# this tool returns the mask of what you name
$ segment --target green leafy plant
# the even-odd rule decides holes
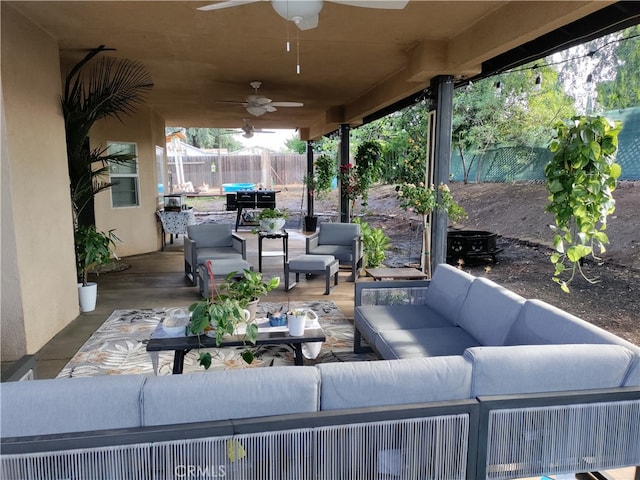
[[[278,218],[289,219],[289,214],[286,209],[268,208],[263,208],[256,216],[256,220],[265,220]]]
[[[621,173],[621,168],[615,161],[618,144],[617,138],[622,126],[620,122],[613,122],[602,116],[576,116],[569,121],[556,124],[556,135],[549,147],[554,156],[552,160],[545,168],[549,203],[544,210],[553,214],[555,223],[551,227],[554,232],[554,252],[551,256],[551,261],[555,266],[553,279],[565,292],[569,292],[569,285],[578,271],[589,283],[594,283],[597,279],[587,277],[582,267],[582,262],[585,257],[591,256],[598,259],[594,252],[604,253],[609,240],[605,232],[607,216],[615,211],[615,203],[612,194],[616,187],[616,182]]]
[[[363,238],[363,246],[365,261],[365,266],[373,268],[378,267],[383,264],[386,257],[385,250],[389,249],[391,245],[390,238],[385,235],[383,229],[379,228],[373,228],[367,223],[358,218],[359,219],[354,219],[354,223],[360,224]]]
[[[354,205],[356,198],[361,198],[363,207],[367,205],[368,197],[368,192],[371,186],[381,178],[382,174],[381,160],[382,156],[382,148],[379,142],[375,140],[369,140],[361,143],[358,147],[354,159],[356,165],[349,163],[340,166],[338,175],[340,182],[342,195],[348,199]]]
[[[200,336],[208,331],[215,331],[216,346],[221,346],[224,335],[232,335],[236,333],[238,325],[246,321],[244,314],[244,308],[239,300],[231,298],[215,297],[192,304],[189,308],[191,315],[189,326],[189,332]],[[256,323],[250,323],[246,325],[245,341],[255,345],[257,339],[258,327]],[[198,361],[200,365],[207,369],[211,366],[212,358],[210,352],[200,352]],[[241,353],[241,356],[246,363],[251,364],[254,358],[254,353],[248,349]]]
[[[406,211],[412,211],[422,216],[423,232],[423,239],[421,261],[422,271],[429,271],[430,265],[430,228],[429,217],[432,212],[437,209],[446,213],[451,221],[459,221],[467,216],[465,211],[454,199],[448,185],[441,183],[437,189],[432,185],[428,187],[421,181],[418,185],[407,183],[402,185],[396,186],[397,197],[400,203],[400,207]]]
[[[312,176],[306,174],[303,178],[303,181],[312,196],[319,197],[331,190],[333,180],[336,175],[336,164],[333,158],[327,154],[322,154],[314,162],[314,171]]]
[[[107,234],[96,230],[95,225],[88,226],[78,225],[74,234],[77,270],[79,279],[85,287],[88,283],[88,274],[98,266],[109,263],[114,252],[112,247],[115,247],[115,242],[121,240],[114,234],[114,230],[110,230]]]
[[[254,294],[271,290],[279,285],[279,276],[268,282],[263,282],[261,273],[255,274],[249,270],[245,270],[242,280],[234,281],[238,274],[237,272],[231,272],[220,286],[220,292],[216,289],[211,261],[207,261],[207,268],[211,290],[209,298],[193,303],[189,308],[191,315],[188,329],[192,334],[201,335],[209,331],[215,331],[216,346],[220,346],[223,342],[223,336],[235,334],[239,325],[246,322],[244,310]],[[258,325],[254,322],[247,322],[243,341],[255,345],[258,333]],[[212,359],[210,352],[200,352],[198,360],[200,365],[206,369],[210,367]],[[246,349],[240,354],[244,361],[249,364],[254,360],[254,352],[250,349]]]
[[[245,269],[242,273],[242,277],[238,279],[238,272],[232,272],[227,275],[224,282],[220,286],[220,296],[224,298],[229,298],[240,301],[243,308],[251,301],[258,300],[261,296],[266,295],[272,290],[278,287],[280,283],[280,277],[274,277],[266,282],[262,273]]]

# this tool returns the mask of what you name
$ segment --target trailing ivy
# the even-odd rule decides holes
[[[598,259],[595,252],[604,253],[609,240],[605,232],[607,216],[615,211],[615,203],[612,194],[616,187],[616,182],[621,173],[621,168],[615,161],[618,144],[617,137],[622,127],[620,122],[613,122],[603,116],[577,116],[566,122],[555,124],[556,135],[549,147],[554,156],[552,160],[545,168],[549,203],[545,209],[554,215],[555,224],[551,226],[554,233],[554,252],[551,256],[551,262],[556,266],[553,279],[565,292],[569,292],[569,284],[578,272],[591,284],[597,279],[587,277],[582,268],[582,260],[589,255]]]

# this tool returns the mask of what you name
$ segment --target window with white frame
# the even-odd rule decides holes
[[[110,189],[113,208],[139,206],[139,191],[138,170],[137,147],[136,143],[122,142],[107,142],[108,155],[131,155],[133,160],[123,161],[110,160],[109,165],[110,181],[114,184]]]

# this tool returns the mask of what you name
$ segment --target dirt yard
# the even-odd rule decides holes
[[[552,217],[544,211],[547,194],[543,183],[507,184],[451,184],[453,195],[468,213],[468,218],[451,227],[462,230],[483,230],[498,233],[498,247],[504,250],[498,254],[495,264],[491,259],[478,259],[464,263],[461,267],[475,275],[485,276],[528,298],[539,298],[606,329],[640,346],[640,182],[621,182],[614,194],[616,201],[616,212],[609,220],[607,232],[610,242],[607,253],[602,256],[602,262],[587,262],[584,267],[590,277],[598,277],[599,281],[593,285],[578,277],[571,285],[571,294],[566,294],[552,281],[553,267],[549,260],[552,235],[548,225],[552,223]],[[370,193],[368,210],[356,209],[371,226],[382,227],[392,242],[392,249],[387,252],[386,266],[398,266],[419,261],[421,241],[420,219],[399,209],[394,186],[381,186]],[[296,217],[303,208],[301,186],[290,186],[282,189],[277,198],[278,206],[288,208]],[[316,212],[324,219],[338,220],[336,191],[331,198],[316,202]]]

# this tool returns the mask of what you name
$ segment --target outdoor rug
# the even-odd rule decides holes
[[[101,375],[132,374],[154,375],[150,354],[146,350],[146,344],[159,321],[167,316],[167,312],[170,308],[157,309],[115,310],[87,341],[60,372],[56,378],[82,377]],[[351,361],[366,361],[375,359],[374,354],[353,354],[353,325],[333,302],[325,301],[312,301],[310,302],[292,302],[288,304],[264,302],[259,303],[257,313],[258,317],[265,317],[267,312],[274,311],[279,308],[307,308],[316,312],[327,339],[322,345],[319,355],[313,360],[305,359],[305,365],[320,363]],[[263,367],[294,364],[293,351],[285,345],[261,346],[255,351],[256,357],[252,364],[245,364],[240,355],[244,347],[213,349],[208,349],[212,355],[212,364],[209,370],[218,370]],[[158,375],[171,374],[174,355],[173,351],[159,352],[159,362]],[[184,360],[184,373],[205,371],[197,362],[199,351],[188,352]]]

